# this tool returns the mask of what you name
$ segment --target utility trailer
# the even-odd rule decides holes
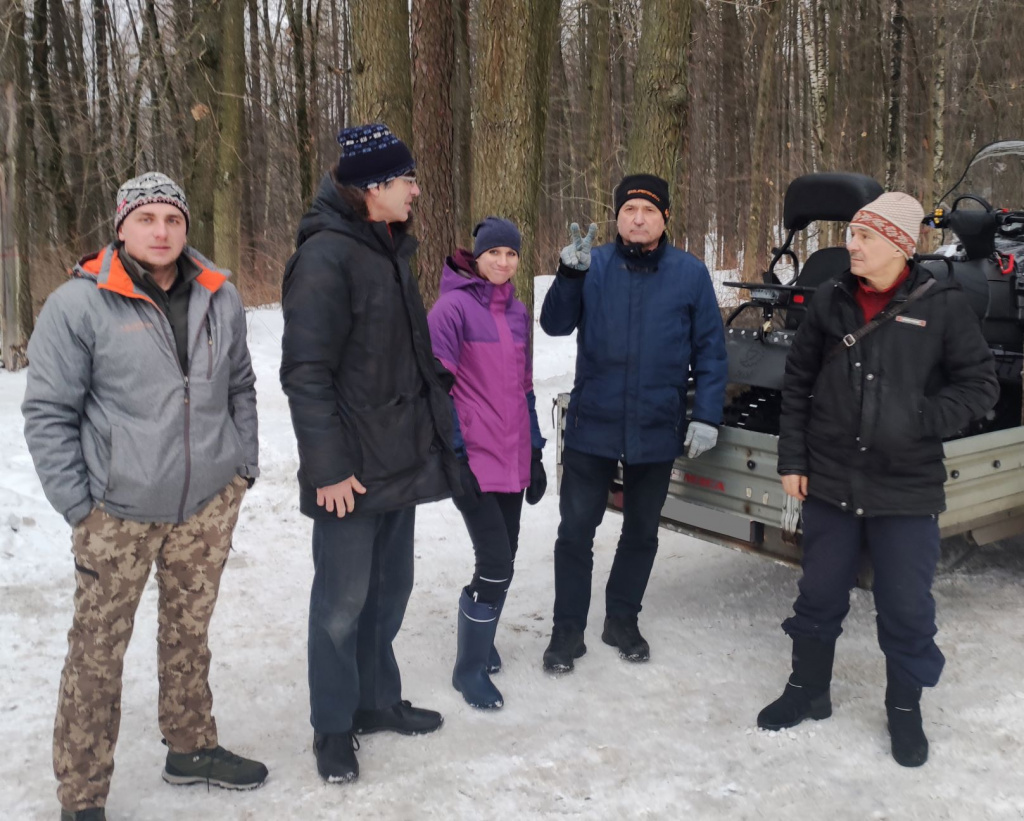
[[[800,564],[801,503],[785,494],[777,470],[778,420],[785,359],[813,290],[850,262],[845,248],[818,249],[801,265],[793,246],[796,235],[817,220],[848,222],[857,210],[883,192],[875,180],[856,174],[815,174],[795,179],[786,192],[783,223],[788,233],[782,248],[776,248],[762,283],[727,283],[750,294],[725,320],[730,386],[717,447],[693,460],[680,456],[673,468],[668,496],[661,515],[662,526],[719,545],[756,554],[796,567]],[[993,208],[989,202],[1024,191],[1024,141],[993,143],[977,153],[959,181],[942,200],[955,196],[950,207],[939,205],[925,222],[954,232],[960,243],[925,261],[937,277],[954,276],[968,294],[996,360],[1001,392],[999,403],[990,415],[944,443],[946,509],[939,518],[946,568],[955,567],[981,546],[1024,534],[1024,436],[1021,376],[1024,359],[1024,212]],[[570,409],[570,393],[560,394],[555,401],[556,461],[560,484],[564,426]],[[609,492],[609,509],[621,509],[621,471]],[[793,277],[783,285],[775,271],[783,257],[792,260]],[[749,312],[761,312],[757,324],[743,326],[736,319]],[[870,568],[865,558],[859,583],[870,586]],[[1000,164],[999,174],[987,167],[992,161]]]

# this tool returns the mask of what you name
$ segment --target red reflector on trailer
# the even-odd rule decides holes
[[[801,294],[795,294],[792,298],[792,302],[796,304],[803,304],[805,301],[805,297]]]

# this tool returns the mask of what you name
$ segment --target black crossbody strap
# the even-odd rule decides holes
[[[910,305],[926,293],[936,282],[935,278],[930,278],[911,292],[905,301],[880,314],[853,333],[848,334],[830,350],[825,359],[823,364],[827,364],[846,350],[854,346],[867,335],[885,323],[907,310]]]

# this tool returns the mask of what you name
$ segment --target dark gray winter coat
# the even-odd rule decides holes
[[[976,317],[960,287],[950,280],[939,281],[896,320],[889,320],[828,363],[823,360],[842,339],[866,323],[854,296],[857,279],[848,271],[817,289],[787,359],[782,399],[778,473],[808,475],[808,494],[848,511],[867,516],[935,514],[945,509],[942,441],[990,411],[999,394],[993,359]],[[909,277],[897,290],[892,302],[902,301],[932,273],[913,263]]]
[[[418,243],[397,228],[393,237],[386,223],[360,220],[340,197],[330,176],[324,177],[310,211],[300,221],[296,251],[286,266],[282,301],[285,324],[280,378],[289,402],[299,453],[300,509],[312,518],[336,516],[316,504],[316,490],[355,476],[368,491],[355,497],[355,513],[378,513],[449,497],[458,484],[448,392],[451,376],[433,356],[424,307],[408,262]]]

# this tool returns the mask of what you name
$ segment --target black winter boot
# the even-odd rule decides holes
[[[574,660],[580,657],[586,653],[583,630],[571,624],[554,624],[549,644],[543,655],[543,663],[545,671],[560,673],[568,672],[574,670]]]
[[[503,706],[503,697],[491,681],[487,672],[488,657],[493,647],[493,641],[498,621],[498,608],[494,605],[476,601],[464,590],[459,602],[458,629],[458,651],[452,678],[453,687],[460,692],[471,706],[483,709],[496,709]]]
[[[96,807],[75,811],[61,809],[60,821],[106,821],[105,810],[101,807]]]
[[[639,632],[637,618],[609,616],[605,619],[602,635],[602,642],[618,649],[620,658],[633,662],[647,662],[650,658],[650,651],[649,644]]]
[[[344,783],[356,780],[359,774],[359,766],[354,752],[359,748],[359,741],[351,731],[337,734],[314,733],[314,753],[316,757],[318,773],[327,783]]]
[[[390,731],[405,735],[419,735],[434,732],[443,725],[444,719],[439,712],[423,708],[414,707],[408,700],[401,700],[390,707],[381,709],[357,709],[353,716],[352,726],[353,732],[363,735],[384,731]]]
[[[830,690],[835,645],[807,637],[793,637],[792,674],[781,697],[764,708],[758,715],[757,724],[760,729],[777,730],[793,727],[808,718],[819,720],[830,717],[832,713]]]
[[[923,730],[920,703],[922,688],[917,686],[908,684],[897,678],[893,666],[887,659],[887,687],[885,701],[891,744],[892,756],[899,765],[906,767],[916,767],[927,762],[929,745]]]

